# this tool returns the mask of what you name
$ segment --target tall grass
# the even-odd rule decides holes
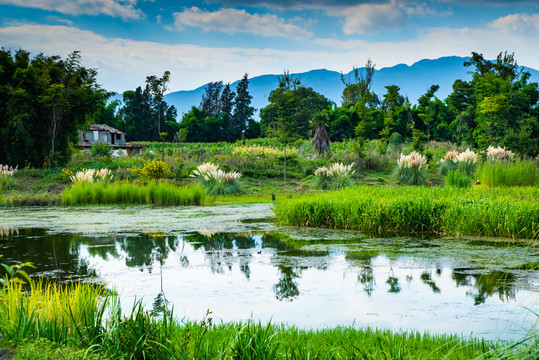
[[[167,205],[186,205],[193,204],[200,205],[205,199],[204,189],[196,185],[192,185],[180,187],[167,183],[153,181],[144,185],[138,185],[125,182],[121,182],[112,184],[90,183],[74,183],[71,188],[66,189],[62,195],[62,204],[67,205],[92,204],[144,204]]]
[[[507,351],[504,346],[477,340],[468,340],[452,335],[430,335],[412,331],[404,332],[346,327],[328,328],[316,330],[304,330],[284,325],[261,324],[252,322],[213,324],[209,314],[201,321],[181,321],[168,312],[159,316],[152,316],[142,305],[142,301],[136,301],[129,316],[123,316],[120,308],[117,295],[90,284],[78,284],[70,286],[52,285],[39,281],[33,284],[30,292],[21,291],[20,285],[12,284],[0,298],[0,334],[13,344],[22,344],[22,349],[28,350],[27,340],[39,346],[30,351],[35,354],[44,343],[48,352],[54,343],[65,352],[65,346],[83,349],[88,358],[136,359],[348,359],[472,359],[489,354]]]
[[[457,188],[446,187],[442,188],[381,187],[358,187],[321,194],[311,195],[276,202],[273,209],[277,221],[283,224],[300,226],[354,229],[372,231],[419,232],[432,232],[444,234],[454,234],[496,236],[539,239],[539,188],[521,188],[499,189],[471,188],[466,190]]]
[[[513,162],[507,161],[486,162],[477,168],[476,173],[476,177],[484,185],[489,187],[502,186],[539,186],[539,169],[537,161],[527,160]]]

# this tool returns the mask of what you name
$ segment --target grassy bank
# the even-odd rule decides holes
[[[140,185],[124,182],[110,184],[96,183],[74,183],[71,188],[67,188],[62,195],[62,205],[68,205],[91,204],[140,204],[171,205],[199,205],[203,203],[205,195],[204,189],[196,185],[183,186],[181,187],[171,184],[153,181],[145,185]]]
[[[431,335],[414,332],[393,332],[384,330],[343,328],[304,330],[284,325],[258,324],[251,322],[213,324],[210,313],[201,321],[182,321],[175,318],[170,312],[154,315],[137,302],[128,316],[122,315],[117,295],[90,284],[73,284],[66,286],[49,285],[40,281],[31,283],[31,292],[23,292],[20,283],[9,283],[7,289],[0,296],[0,333],[18,352],[21,359],[43,358],[38,355],[54,352],[84,354],[85,358],[116,359],[382,359],[462,359],[489,358],[496,353],[508,355],[508,360],[532,350],[537,356],[536,341],[509,348],[479,340],[468,340],[452,335]]]
[[[513,237],[539,239],[539,188],[499,188],[491,189],[479,188],[461,189],[457,188],[413,187],[359,187],[279,201],[273,207],[277,221],[283,224],[299,226],[353,229],[372,231],[419,232],[432,232],[445,234]]]

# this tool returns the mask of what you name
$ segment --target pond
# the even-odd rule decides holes
[[[37,269],[31,274],[62,282],[79,279],[106,284],[120,293],[123,309],[130,310],[134,300],[142,298],[148,309],[172,308],[176,317],[200,320],[209,309],[214,320],[239,321],[251,319],[315,329],[338,326],[371,327],[459,334],[490,339],[519,339],[536,326],[539,310],[539,293],[538,250],[532,243],[503,239],[462,239],[433,237],[370,235],[358,232],[282,227],[267,221],[272,212],[268,204],[239,206],[154,208],[148,207],[15,208],[0,210],[0,253],[6,263],[33,261]]]

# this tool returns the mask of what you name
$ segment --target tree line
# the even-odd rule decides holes
[[[359,145],[368,140],[378,140],[381,152],[390,144],[409,143],[412,149],[423,151],[428,140],[451,141],[462,147],[484,149],[490,145],[502,146],[520,153],[536,157],[539,153],[539,90],[537,82],[530,82],[530,74],[518,66],[513,54],[500,53],[494,61],[486,60],[483,55],[475,52],[463,65],[471,68],[473,75],[470,81],[456,80],[449,96],[443,100],[435,96],[440,86],[434,84],[413,104],[401,94],[398,85],[388,85],[384,94],[376,94],[371,90],[375,66],[369,58],[363,69],[354,68],[350,76],[340,76],[345,86],[339,106],[311,88],[303,85],[300,78],[286,71],[279,77],[278,86],[269,94],[268,105],[260,110],[260,122],[252,119],[256,110],[251,105],[248,75],[244,76],[235,89],[221,81],[206,84],[199,107],[194,107],[179,120],[176,108],[167,104],[164,97],[171,74],[167,71],[160,77],[148,76],[144,85],[123,93],[121,101],[109,101],[113,95],[97,84],[97,70],[81,67],[81,54],[75,51],[66,58],[39,54],[32,58],[25,50],[12,51],[1,48],[0,53],[0,162],[12,165],[40,167],[65,165],[78,141],[78,132],[90,123],[107,124],[125,132],[127,141],[177,141],[200,142],[235,141],[246,138],[275,137],[286,146],[298,139],[313,139],[313,145],[321,152],[328,149],[330,141],[356,140]]]

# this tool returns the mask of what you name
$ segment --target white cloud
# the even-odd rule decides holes
[[[295,73],[321,68],[342,71],[349,71],[353,65],[362,66],[368,58],[372,59],[378,69],[400,63],[410,64],[425,58],[437,58],[450,55],[469,56],[472,51],[483,53],[486,58],[495,58],[498,53],[504,51],[514,52],[519,64],[539,69],[539,51],[536,45],[539,34],[537,27],[529,26],[529,23],[537,23],[537,15],[518,14],[498,19],[482,28],[433,28],[423,31],[416,39],[394,42],[371,42],[362,40],[344,41],[332,39],[320,39],[313,41],[314,50],[310,51],[288,51],[272,49],[206,47],[182,44],[171,45],[117,38],[106,38],[92,32],[66,26],[54,26],[19,24],[0,28],[0,43],[7,49],[24,49],[36,54],[41,51],[47,55],[60,55],[64,57],[76,49],[81,51],[85,67],[98,67],[98,80],[106,89],[120,92],[143,85],[147,75],[160,75],[167,70],[171,71],[170,91],[195,88],[211,81],[232,82],[241,78],[246,71],[250,77],[269,73],[280,74],[285,68]],[[523,19],[527,19],[524,23],[524,30],[513,26]]]
[[[212,12],[202,10],[196,7],[192,7],[180,12],[174,13],[175,23],[176,27],[181,30],[185,27],[197,27],[207,31],[217,31],[229,34],[244,33],[268,37],[284,37],[298,39],[307,38],[313,34],[298,26],[291,23],[287,22],[273,14],[267,14],[263,15],[255,14],[249,14],[244,10],[230,9],[222,9]]]
[[[141,10],[135,8],[136,0],[49,0],[0,0],[0,4],[4,4],[30,8],[34,8],[58,12],[71,15],[108,15],[114,17],[119,17],[125,19],[142,19],[144,15]]]

